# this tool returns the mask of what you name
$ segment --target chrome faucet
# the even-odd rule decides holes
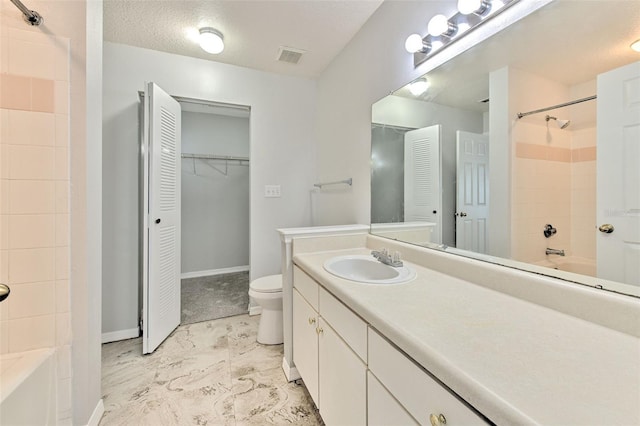
[[[374,250],[371,252],[372,256],[382,263],[394,267],[402,267],[403,263],[400,259],[400,254],[397,250],[392,256],[385,247],[378,251]]]
[[[545,252],[546,255],[554,255],[565,256],[565,251],[563,250],[548,248],[547,248]]]

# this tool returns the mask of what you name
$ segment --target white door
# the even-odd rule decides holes
[[[597,228],[597,277],[640,286],[640,61],[597,76],[597,85]],[[613,232],[609,233],[602,227],[607,224],[613,225]]]
[[[462,131],[457,131],[457,143],[456,147],[457,159],[456,231],[456,247],[462,249],[480,253],[487,253],[488,245],[488,235],[487,228],[489,209],[489,136]]]
[[[180,323],[181,306],[180,297],[180,201],[181,109],[179,103],[153,83],[149,83],[145,95],[144,140],[143,144],[144,154],[143,178],[144,206],[147,214],[143,217],[146,241],[143,244],[143,353],[152,353]]]
[[[418,221],[435,223],[431,236],[431,242],[442,243],[441,197],[440,146],[441,125],[435,125],[406,132],[404,136],[404,222]]]

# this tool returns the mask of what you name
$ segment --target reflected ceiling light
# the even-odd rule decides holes
[[[428,89],[430,85],[427,79],[423,77],[424,78],[420,78],[409,84],[408,88],[411,93],[415,96],[419,96],[425,93]]]
[[[638,39],[630,45],[631,49],[637,52],[640,52],[640,39]]]
[[[453,36],[457,30],[457,25],[449,20],[445,15],[439,14],[431,18],[428,24],[428,33],[433,36],[439,36],[441,35],[449,37]]]
[[[224,44],[223,37],[222,33],[215,29],[210,27],[204,27],[199,30],[200,33],[199,40],[200,47],[205,51],[212,54],[217,54],[221,53],[224,49]]]
[[[431,49],[431,45],[424,42],[422,37],[418,34],[411,34],[406,40],[405,45],[405,49],[410,53],[417,53],[415,52],[428,53]]]
[[[458,0],[457,7],[459,12],[465,15],[473,14],[482,15],[486,13],[490,9],[491,3],[486,0]]]

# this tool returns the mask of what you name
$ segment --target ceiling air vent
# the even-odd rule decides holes
[[[297,64],[300,60],[302,56],[307,51],[303,50],[284,46],[280,46],[277,58],[278,61],[285,62],[293,64]]]

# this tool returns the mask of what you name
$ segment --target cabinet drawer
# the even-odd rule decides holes
[[[485,421],[456,396],[444,387],[376,332],[370,327],[368,337],[368,343],[369,369],[421,425],[430,425],[430,414],[438,416],[442,414],[446,419],[447,426],[465,425],[486,425]]]
[[[309,276],[297,266],[294,265],[293,285],[317,312],[318,310],[318,303],[319,297],[318,293],[319,285]]]
[[[319,295],[320,301],[320,314],[333,328],[338,334],[366,364],[367,358],[367,323],[365,322],[321,286]]]

